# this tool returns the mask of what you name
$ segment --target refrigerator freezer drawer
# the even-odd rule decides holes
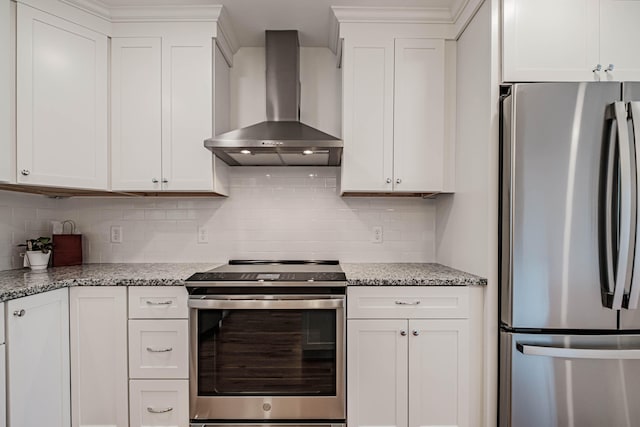
[[[640,392],[640,335],[623,335],[609,336],[513,334],[501,331],[500,412],[500,427],[578,426],[582,427],[619,426],[640,426],[640,406],[636,403]]]

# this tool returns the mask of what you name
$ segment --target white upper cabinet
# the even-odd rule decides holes
[[[444,40],[430,39],[395,39],[395,48],[394,154],[393,159],[394,191],[417,192],[442,190],[444,183],[444,127],[445,119]]]
[[[415,38],[401,38],[386,34],[377,35],[373,33],[365,37],[345,37],[343,56],[343,108],[344,146],[341,188],[342,193],[431,193],[444,191],[445,146],[445,44],[443,39]]]
[[[392,183],[386,181],[393,176],[393,134],[394,40],[390,38],[378,38],[372,37],[364,40],[345,40],[343,63],[343,79],[344,145],[342,167],[341,191],[378,191],[383,192],[392,190]]]
[[[211,35],[176,30],[170,25],[119,24],[112,42],[112,190],[119,191],[212,192],[227,195],[226,165],[216,162],[211,152],[204,147],[204,140],[214,134],[214,74],[220,69],[228,68]],[[228,101],[220,110],[229,108]]]
[[[161,169],[161,126],[162,120],[161,97],[161,38],[113,38],[111,45],[112,136],[111,146],[112,152],[112,189],[117,190],[160,190],[162,174]]]
[[[17,181],[22,184],[91,189],[107,189],[107,53],[107,36],[82,26],[19,3],[17,9]]]
[[[11,34],[10,30],[11,26],[10,7],[11,2],[7,1],[0,1],[0,58],[4,58],[0,63],[0,182],[7,182],[11,180],[12,134],[10,124],[11,105],[10,88],[10,73],[11,61],[8,59],[11,57],[10,40]]]
[[[215,41],[210,37],[192,37],[186,38],[168,37],[163,39],[163,99],[162,103],[163,115],[163,140],[162,163],[163,189],[168,190],[193,190],[212,191],[213,187],[212,153],[204,147],[204,140],[212,136],[213,130],[213,56]]]
[[[640,80],[640,57],[634,53],[640,33],[637,23],[640,19],[640,3],[636,1],[622,0],[503,0],[503,81],[585,81]]]
[[[620,0],[600,0],[600,55],[602,66],[606,68],[610,64],[614,64],[614,69],[608,75],[608,79],[619,81],[640,80],[640,55],[638,51],[638,44],[640,40],[640,1]]]

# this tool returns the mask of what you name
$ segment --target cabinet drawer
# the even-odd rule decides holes
[[[188,380],[130,380],[130,427],[168,426],[177,427],[189,427],[188,402]]]
[[[183,287],[171,286],[167,287],[161,286],[152,286],[148,287],[129,287],[129,318],[134,319],[169,318],[182,318],[186,319],[188,317],[187,296],[187,290]]]
[[[347,291],[347,317],[353,319],[364,318],[467,318],[469,309],[469,287],[417,287],[395,286],[393,287],[350,287]]]
[[[171,378],[188,379],[188,320],[129,320],[129,378]]]

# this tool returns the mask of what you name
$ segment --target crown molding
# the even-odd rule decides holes
[[[59,0],[63,3],[103,19],[111,23],[134,23],[157,22],[215,22],[217,26],[217,33],[216,42],[229,65],[232,66],[233,56],[239,48],[239,44],[226,9],[221,5],[161,6],[129,6],[109,7],[99,0]]]
[[[425,23],[453,23],[452,14],[450,8],[430,8],[404,7],[400,8],[394,7],[361,7],[339,6],[333,6],[331,8],[336,19],[340,23]]]
[[[110,19],[113,23],[136,22],[163,22],[167,21],[180,22],[216,22],[221,14],[222,6],[218,5],[211,6],[159,6],[149,7],[127,6],[116,7],[110,8]]]
[[[460,0],[452,4],[450,8],[442,7],[435,7],[431,8],[425,7],[418,8],[404,7],[365,7],[331,6],[332,18],[330,22],[328,46],[334,54],[338,54],[340,45],[340,28],[341,24],[360,23],[383,23],[406,24],[440,24],[443,38],[457,40],[485,0]]]
[[[221,52],[229,66],[233,67],[233,55],[239,50],[239,44],[231,23],[230,18],[225,8],[222,6],[217,20],[218,28],[216,42],[221,51]]]
[[[88,13],[106,20],[110,20],[111,15],[109,7],[105,5],[105,4],[98,0],[59,0],[62,2]]]

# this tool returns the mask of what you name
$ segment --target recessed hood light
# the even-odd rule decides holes
[[[311,150],[304,150],[303,153],[305,155],[310,155],[315,153]]]
[[[240,151],[241,154],[245,154],[246,155],[251,154],[251,151],[246,149],[244,149]]]

